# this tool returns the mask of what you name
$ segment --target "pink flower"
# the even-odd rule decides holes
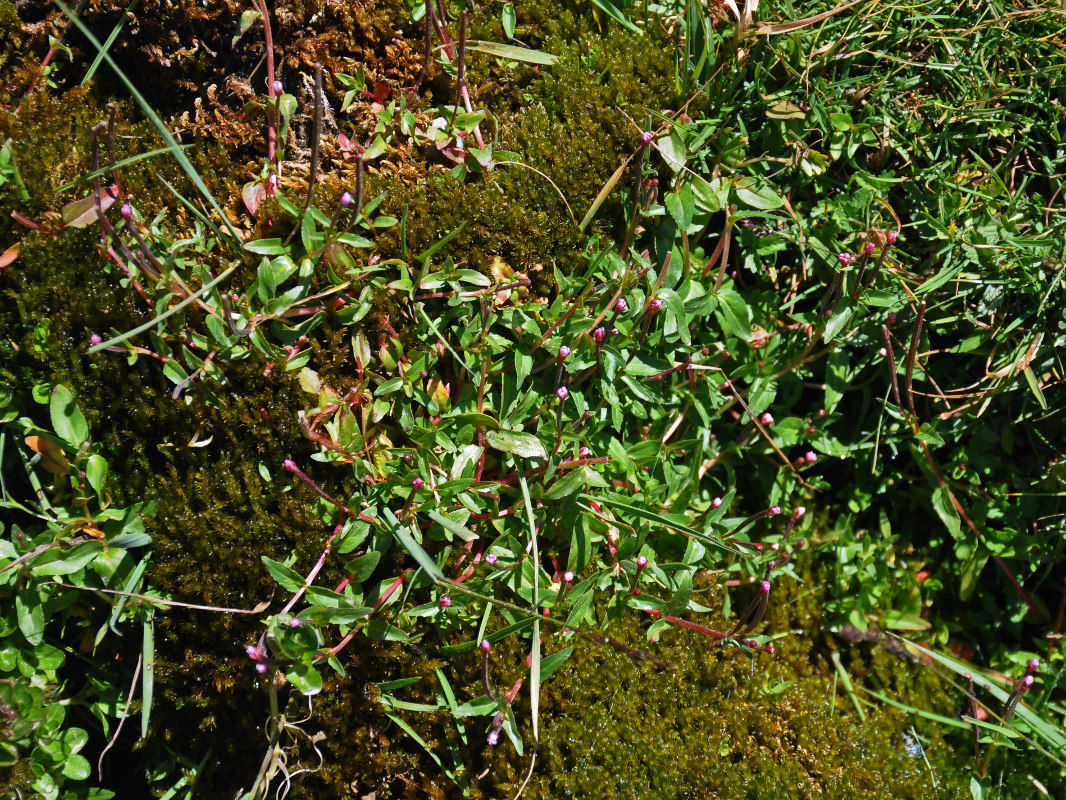
[[[773,505],[769,510],[770,516],[778,516],[781,512],[781,508],[777,505]]]
[[[774,419],[772,415],[768,412],[765,412],[760,418],[761,423],[765,425],[769,425],[773,423]]]
[[[565,345],[561,345],[558,351],[558,356],[559,360],[563,360],[567,358],[571,353],[571,349]]]
[[[593,332],[593,336],[597,343],[602,343],[606,335],[605,327],[597,327]]]
[[[663,302],[660,298],[654,298],[650,304],[650,308],[652,312],[656,312],[660,310],[662,306]]]
[[[283,462],[283,466],[285,470],[292,472],[296,471],[297,467],[294,461],[290,459],[285,459]]]
[[[760,592],[763,594],[769,594],[771,588],[771,584],[769,580],[765,580],[760,583]]]
[[[628,306],[626,301],[624,298],[620,298],[617,302],[615,308],[619,313],[623,313],[627,310]]]
[[[563,575],[563,581],[568,584],[573,583],[575,577],[573,571],[566,571]]]
[[[864,245],[864,249],[867,254],[873,253],[876,248],[875,242],[868,242]]]
[[[894,245],[897,241],[899,233],[898,231],[892,231],[887,234],[887,241],[889,245]]]
[[[805,455],[805,459],[807,463],[814,463],[817,459],[817,455],[812,451],[808,451]]]
[[[90,344],[94,346],[101,343],[102,338],[97,334],[92,334],[90,337]]]
[[[844,252],[846,253],[840,253],[837,257],[838,262],[843,266],[846,267],[850,264],[853,258],[851,254]]]
[[[424,480],[420,477],[415,477],[412,481],[412,488],[417,491],[424,487]]]
[[[651,131],[644,131],[642,134],[642,141],[643,145],[647,146],[652,142],[655,137],[654,133]]]
[[[339,203],[342,208],[348,207],[353,201],[353,197],[349,192],[345,191],[341,196]]]
[[[721,507],[723,500],[719,497],[715,497],[710,505],[714,509]]]
[[[124,203],[120,209],[120,213],[123,218],[128,221],[132,218],[133,214],[132,208],[128,203]]]
[[[448,608],[452,605],[452,601],[450,597],[446,595],[441,597],[439,601],[439,605],[443,608]]]
[[[275,80],[272,85],[273,91],[275,95],[280,95],[283,91],[283,83],[279,80]]]
[[[480,644],[480,648],[482,652],[487,655],[491,650],[492,646],[488,639],[483,639]]]
[[[556,393],[558,397],[561,401],[565,401],[569,394],[567,386],[561,386],[557,389]]]
[[[490,553],[485,556],[485,562],[490,565],[494,565],[497,561],[498,557],[492,553]]]

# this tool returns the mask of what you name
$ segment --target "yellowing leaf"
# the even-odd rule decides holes
[[[70,465],[62,448],[43,437],[32,435],[24,438],[25,444],[32,450],[41,456],[41,464],[46,470],[55,475],[60,476],[66,475],[70,469]]]

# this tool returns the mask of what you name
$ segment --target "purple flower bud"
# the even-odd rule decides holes
[[[805,459],[807,463],[814,463],[817,459],[817,455],[812,451],[808,451],[805,455]]]
[[[569,394],[567,386],[561,386],[557,389],[556,393],[558,397],[561,401],[565,401]]]
[[[1038,658],[1033,658],[1029,663],[1027,667],[1027,674],[1034,673],[1039,667],[1040,662]]]
[[[898,315],[894,312],[890,312],[887,316],[887,322],[890,326],[895,323]]]
[[[567,358],[571,353],[571,349],[565,345],[561,345],[558,351],[558,356],[559,360],[563,360]]]
[[[1020,680],[1019,685],[1020,691],[1024,692],[1025,691],[1032,687],[1035,681],[1033,675],[1027,674]]]
[[[491,650],[492,646],[488,639],[483,639],[480,644],[481,652],[487,655]]]
[[[566,571],[563,575],[563,581],[568,584],[572,584],[574,580],[574,573],[571,571]]]
[[[852,255],[846,252],[838,255],[837,259],[841,266],[847,267],[852,260]]]
[[[487,736],[487,742],[489,746],[493,746],[497,745],[499,737],[499,730],[491,730]]]
[[[897,241],[899,233],[898,231],[890,231],[887,235],[887,241],[889,245],[894,245]]]
[[[870,241],[872,242],[868,242],[864,245],[864,249],[867,254],[873,253],[876,248],[875,242]]]
[[[124,203],[120,209],[120,213],[123,218],[127,221],[131,219],[133,215],[133,211],[131,207],[128,203]]]
[[[602,343],[606,335],[605,328],[601,327],[597,327],[593,332],[593,336],[597,343]]]
[[[292,472],[296,471],[297,467],[294,461],[290,459],[285,459],[283,462],[283,466],[285,470]]]
[[[710,505],[714,509],[721,507],[723,500],[719,497],[715,497]]]
[[[645,556],[641,555],[636,559],[636,563],[639,569],[643,569],[647,565],[648,561]]]
[[[656,312],[660,310],[662,306],[663,302],[660,298],[654,298],[650,304],[650,308],[652,312]]]
[[[760,419],[761,423],[765,425],[769,425],[773,423],[774,419],[772,415],[768,412],[767,412],[762,415]]]
[[[450,597],[446,595],[441,597],[439,601],[439,605],[443,608],[448,608],[452,605],[452,601]]]
[[[615,308],[619,313],[623,313],[627,310],[628,306],[626,300],[620,297],[616,304]]]
[[[420,477],[415,477],[412,481],[412,488],[417,491],[424,487],[424,480]]]
[[[349,192],[345,191],[341,196],[339,203],[342,208],[347,208],[353,201],[353,197]]]
[[[490,565],[494,565],[497,561],[497,557],[494,553],[490,553],[485,556],[485,562]]]
[[[760,592],[763,594],[769,594],[771,588],[771,584],[769,580],[765,580],[760,583]]]
[[[258,662],[255,667],[257,673],[262,674],[266,673],[268,668],[266,664],[262,662]]]
[[[92,334],[90,337],[90,344],[94,346],[98,344],[103,340],[100,336],[96,334]]]
[[[272,85],[273,91],[275,95],[280,95],[283,91],[283,83],[279,80],[275,80]]]
[[[642,141],[643,145],[647,146],[653,141],[654,137],[654,133],[651,131],[644,131],[642,135]]]
[[[773,505],[769,510],[770,516],[776,516],[781,514],[781,508],[777,505]]]
[[[302,620],[297,617],[290,618],[289,625],[290,627],[295,628],[300,627]]]

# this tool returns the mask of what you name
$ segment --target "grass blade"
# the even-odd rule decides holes
[[[235,263],[223,272],[216,278],[182,301],[143,325],[93,346],[88,349],[89,354],[98,352],[106,348],[120,344],[150,329],[160,322],[164,320],[206,295],[213,289],[231,275],[241,264]]]
[[[82,86],[91,80],[103,59],[104,54],[109,50],[120,33],[126,22],[141,0],[133,0],[122,15],[90,66],[82,80]]]
[[[61,0],[56,0],[56,4],[86,38],[126,87],[143,113],[169,147],[170,151],[196,187],[220,216],[234,238],[239,240],[240,236],[207,187],[198,172],[183,152],[181,147],[159,116],[130,80],[114,61],[103,46],[84,22]]]
[[[141,739],[147,736],[154,689],[154,627],[152,617],[143,622],[143,633],[142,650],[143,654],[142,687]]]
[[[539,741],[538,721],[539,717],[539,699],[541,680],[540,619],[535,617],[533,629],[530,674],[532,726],[535,741]],[[532,606],[536,612],[539,605],[539,579],[540,563],[538,550],[537,533],[531,500],[525,475],[519,472],[519,481],[522,491],[532,545],[533,583]]]

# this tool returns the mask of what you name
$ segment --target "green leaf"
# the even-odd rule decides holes
[[[98,541],[87,541],[77,545],[62,557],[33,567],[32,571],[35,576],[45,576],[66,575],[80,570],[94,559],[103,549],[102,543]]]
[[[93,454],[88,459],[85,467],[86,479],[91,487],[96,493],[99,500],[103,503],[104,493],[104,488],[109,467],[107,461],[101,456],[97,454]]]
[[[587,480],[586,474],[589,469],[586,465],[569,472],[553,484],[543,495],[544,500],[558,500],[569,496],[583,488]]]
[[[321,676],[312,664],[301,662],[295,662],[285,673],[285,678],[305,696],[313,696],[320,692],[323,684]]]
[[[65,441],[78,448],[88,440],[88,426],[84,416],[78,407],[70,390],[62,385],[56,385],[51,394],[49,408],[52,426],[57,435]]]
[[[281,587],[290,592],[296,592],[301,590],[304,586],[304,578],[287,566],[262,555],[261,560],[269,573]]]
[[[950,490],[946,487],[937,487],[932,494],[932,504],[935,511],[953,538],[958,539],[961,535],[961,526],[959,514],[951,500]]]
[[[377,551],[370,551],[347,562],[344,567],[344,570],[351,575],[350,582],[357,585],[362,583],[368,579],[380,561],[381,556],[381,552]]]
[[[931,623],[924,619],[907,614],[894,610],[890,610],[884,613],[884,623],[886,628],[894,630],[904,630],[913,631],[930,629]]]
[[[38,645],[42,643],[45,623],[42,599],[34,589],[25,589],[17,593],[15,599],[16,616],[19,629],[28,642],[32,645]]]
[[[61,775],[72,780],[84,780],[88,778],[91,772],[91,768],[87,759],[78,754],[70,754],[62,761],[61,768]]]
[[[379,619],[372,619],[367,623],[366,630],[366,634],[370,639],[380,641],[406,641],[408,636],[404,631],[391,624]]]
[[[722,287],[717,294],[719,302],[716,310],[729,332],[746,342],[751,340],[752,320],[751,311],[741,294],[729,287]]]
[[[288,249],[283,243],[282,238],[276,238],[261,239],[244,243],[243,248],[251,253],[263,255],[280,255],[288,253]]]
[[[503,7],[501,14],[501,21],[505,35],[509,39],[513,39],[516,25],[516,15],[513,2],[506,2]]]
[[[547,452],[543,444],[537,437],[523,432],[506,430],[491,430],[486,433],[486,442],[493,448],[525,458],[532,458],[547,459]]]
[[[761,184],[749,178],[742,178],[734,185],[734,191],[738,201],[741,206],[762,211],[768,211],[778,209],[784,205],[784,201],[773,188],[766,184]]]

